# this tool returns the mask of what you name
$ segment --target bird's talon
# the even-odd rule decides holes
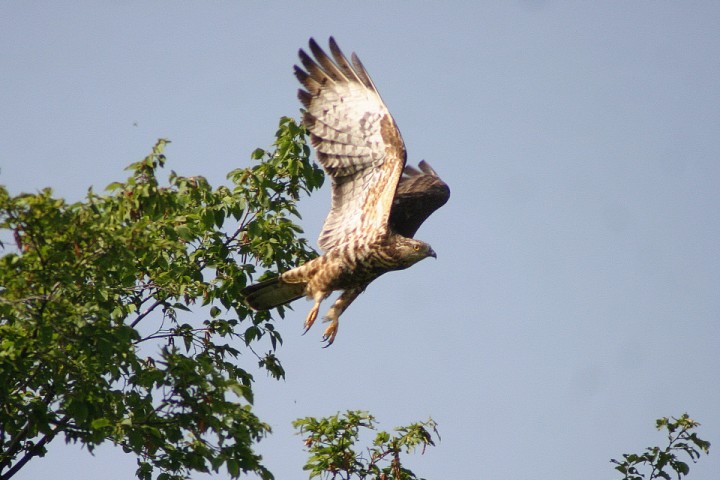
[[[305,335],[310,329],[313,325],[317,317],[319,304],[316,304],[313,308],[309,313],[304,323],[304,328],[303,335]]]
[[[337,320],[332,320],[328,319],[330,322],[323,335],[323,341],[327,342],[325,348],[332,345],[337,334],[338,328],[338,324]]]

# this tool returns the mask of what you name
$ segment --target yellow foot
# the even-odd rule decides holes
[[[325,348],[329,346],[333,343],[335,338],[337,334],[339,324],[338,320],[331,320],[323,335],[323,341],[327,342]]]
[[[307,317],[304,323],[304,328],[303,335],[308,332],[308,331],[313,325],[317,317],[319,308],[319,303],[312,308]]]

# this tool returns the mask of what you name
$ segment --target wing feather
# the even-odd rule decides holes
[[[450,190],[448,186],[437,174],[427,162],[423,160],[419,165],[420,171],[411,166],[406,166],[397,188],[391,212],[389,223],[392,230],[406,237],[413,237],[423,222],[436,210],[442,206],[449,200]]]
[[[342,243],[365,236],[367,240],[386,234],[394,195],[405,164],[406,153],[401,134],[363,65],[354,53],[350,64],[332,37],[329,42],[332,59],[312,38],[309,43],[314,59],[301,49],[299,56],[304,69],[295,66],[295,74],[306,90],[299,90],[298,97],[306,109],[303,121],[308,130],[319,161],[332,180],[332,194],[331,209],[320,234],[319,247],[326,251]]]
[[[368,74],[358,56],[354,52],[351,57],[354,68],[358,75],[362,83],[369,89],[377,91],[373,81]]]

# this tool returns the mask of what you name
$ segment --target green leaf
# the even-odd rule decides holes
[[[236,478],[239,477],[240,473],[240,467],[239,462],[232,458],[228,458],[226,462],[226,467],[229,474],[232,478]]]
[[[265,152],[263,149],[259,148],[258,148],[254,150],[251,155],[251,158],[255,160],[259,160],[262,159],[265,154]]]
[[[96,418],[98,419],[94,419],[91,423],[91,428],[97,430],[99,430],[107,427],[111,425],[111,421],[106,418]]]
[[[192,241],[195,239],[195,235],[191,229],[185,225],[179,225],[174,228],[179,237],[186,241]]]

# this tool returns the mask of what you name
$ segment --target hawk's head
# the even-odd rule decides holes
[[[398,263],[398,269],[402,269],[407,268],[420,261],[428,257],[437,258],[436,254],[429,244],[416,239],[399,236],[395,244],[395,254],[394,256]]]

